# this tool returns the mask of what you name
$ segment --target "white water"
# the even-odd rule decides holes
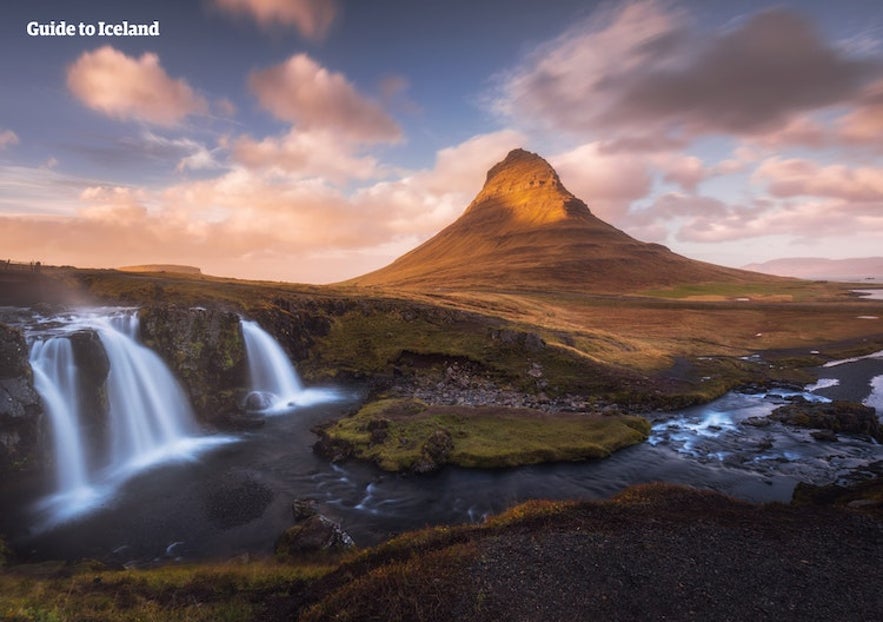
[[[53,338],[35,342],[30,353],[30,360],[34,375],[35,388],[43,398],[45,408],[51,422],[56,464],[56,481],[58,490],[76,493],[87,489],[86,466],[79,433],[78,390],[78,377],[70,340],[65,338]]]
[[[879,419],[883,420],[883,375],[874,377],[871,381],[871,393],[867,396],[863,402],[866,405],[874,408]]]
[[[302,383],[293,365],[279,343],[255,321],[241,319],[241,325],[248,361],[250,398],[257,397],[254,401],[262,407],[254,409],[267,414],[286,413],[296,406],[309,406],[328,401],[339,399],[337,392],[325,389],[304,388]]]
[[[144,469],[171,460],[193,460],[200,451],[211,446],[232,441],[227,437],[201,437],[186,394],[160,357],[137,341],[138,323],[137,313],[115,311],[111,314],[90,314],[58,318],[63,324],[32,340],[30,358],[35,377],[35,387],[43,400],[51,422],[57,472],[55,492],[41,502],[38,508],[45,516],[38,528],[46,528],[88,512],[107,502],[119,486]],[[108,434],[102,447],[92,442],[92,455],[87,455],[87,439],[80,438],[84,414],[78,411],[80,406],[79,383],[72,345],[67,333],[85,329],[93,330],[98,334],[111,366],[106,381],[108,408],[106,423]]]

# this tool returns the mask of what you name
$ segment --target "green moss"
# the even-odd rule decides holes
[[[427,406],[411,399],[388,399],[369,404],[353,416],[344,418],[321,432],[327,439],[350,446],[354,457],[372,462],[387,471],[428,470],[446,463],[471,468],[496,468],[557,461],[576,461],[606,457],[618,449],[644,441],[649,434],[650,424],[640,416],[608,416],[565,413],[551,414],[533,410],[490,407]],[[450,447],[445,447],[445,439],[450,439]]]

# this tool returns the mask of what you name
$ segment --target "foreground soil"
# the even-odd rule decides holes
[[[709,492],[663,485],[633,487],[609,502],[587,503],[532,502],[516,508],[478,528],[439,530],[407,536],[369,553],[362,562],[350,563],[326,578],[328,594],[303,617],[310,620],[660,620],[873,620],[883,616],[883,568],[883,524],[879,516],[855,514],[828,508],[746,504]],[[376,566],[371,560],[387,557],[385,562]]]
[[[270,620],[570,621],[579,620],[877,620],[883,618],[883,519],[880,503],[862,503],[863,512],[829,506],[744,503],[710,492],[655,483],[631,488],[607,502],[528,502],[479,525],[435,528],[409,533],[342,560],[306,558],[294,563],[248,560],[137,570],[110,570],[92,562],[12,567],[0,573],[0,620],[30,621],[39,620]]]

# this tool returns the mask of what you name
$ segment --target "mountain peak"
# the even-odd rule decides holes
[[[752,281],[760,276],[695,261],[675,254],[663,246],[641,242],[592,215],[587,206],[564,187],[554,169],[540,156],[517,148],[489,170],[484,187],[457,220],[433,237],[383,268],[348,282],[359,285],[374,285],[431,291],[439,288],[587,292],[634,292],[650,287],[664,287],[682,283]]]
[[[565,188],[551,165],[539,155],[519,148],[510,151],[506,158],[488,170],[485,185],[467,209],[466,214],[481,212],[487,213],[496,212],[522,224],[537,225],[560,221],[571,217],[590,214],[588,207]]]

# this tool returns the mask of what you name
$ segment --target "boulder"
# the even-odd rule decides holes
[[[421,454],[420,459],[413,465],[413,470],[418,473],[427,473],[437,470],[442,466],[449,462],[450,453],[454,447],[452,436],[446,429],[436,429],[424,443],[421,449]]]
[[[296,499],[292,504],[292,510],[295,524],[284,531],[277,541],[275,547],[275,554],[280,557],[298,557],[338,553],[354,548],[355,544],[352,538],[344,531],[339,523],[320,513],[315,501],[311,499]]]
[[[856,434],[870,436],[879,442],[883,442],[883,434],[874,409],[859,403],[846,401],[836,401],[828,403],[815,403],[800,399],[789,404],[779,407],[771,413],[770,418],[789,425],[822,430],[829,430],[836,433]],[[823,440],[831,440],[829,436]]]
[[[29,361],[27,344],[21,331],[0,323],[0,472],[36,466],[38,460],[43,410],[42,402],[33,385],[33,376]]]

